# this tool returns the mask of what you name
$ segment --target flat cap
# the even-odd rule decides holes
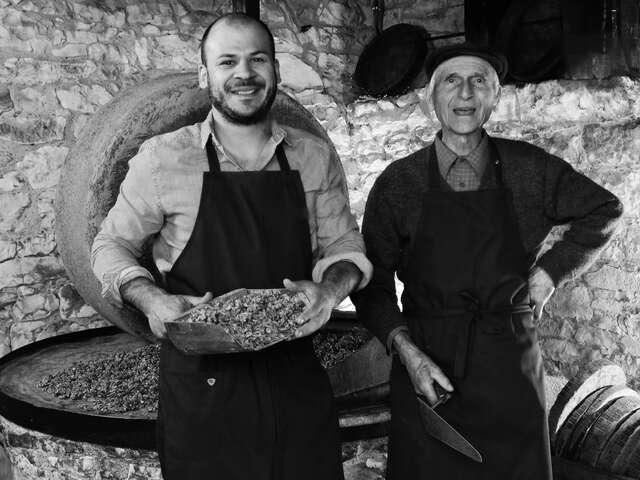
[[[476,45],[469,42],[454,44],[441,47],[430,52],[425,61],[425,71],[430,79],[438,65],[451,58],[461,56],[471,56],[478,57],[486,61],[492,65],[496,71],[500,80],[503,81],[508,71],[508,63],[506,57],[501,53],[489,47]]]

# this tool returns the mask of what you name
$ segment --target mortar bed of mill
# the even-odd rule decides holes
[[[89,401],[90,405],[85,410],[100,414],[121,413],[143,409],[153,412],[157,411],[159,349],[159,345],[148,345],[132,351],[122,351],[113,353],[98,360],[75,363],[67,368],[44,377],[39,383],[39,387],[58,398]],[[355,330],[346,332],[319,332],[313,336],[313,347],[323,367],[328,368],[341,361],[364,345],[371,336],[364,331]]]

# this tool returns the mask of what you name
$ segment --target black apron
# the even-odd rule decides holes
[[[295,480],[302,479],[332,480],[343,478],[337,416],[328,376],[314,354],[311,339],[307,338],[282,343],[259,352],[218,355],[183,355],[168,342],[162,345],[160,361],[158,432],[158,449],[164,480]],[[307,207],[299,172],[291,170],[281,145],[275,150],[281,171],[222,172],[210,137],[206,145],[210,171],[203,173],[203,184],[198,214],[192,234],[184,250],[166,277],[166,290],[174,294],[203,295],[207,290],[217,296],[237,288],[282,288],[283,278],[310,279],[312,259]]]
[[[485,462],[477,463],[428,435],[421,424],[415,392],[407,372],[397,357],[393,360],[391,378],[392,417],[389,450],[388,478],[395,480],[552,480],[551,463],[543,381],[543,369],[528,291],[528,261],[520,237],[510,190],[503,186],[501,164],[496,148],[491,142],[492,163],[498,188],[461,192],[451,190],[440,175],[434,145],[427,151],[428,179],[429,188],[424,197],[420,222],[411,248],[404,281],[403,310],[413,341],[440,366],[455,388],[452,398],[438,408],[438,412],[479,450]]]

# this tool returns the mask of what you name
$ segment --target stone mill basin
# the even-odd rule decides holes
[[[88,478],[139,478],[156,478],[158,466],[154,451],[156,410],[141,409],[122,413],[100,414],[92,411],[90,401],[61,399],[41,388],[39,384],[44,377],[78,363],[107,357],[115,352],[132,351],[149,344],[146,340],[122,331],[116,327],[103,327],[54,337],[25,346],[0,359],[0,441],[7,446],[15,468],[22,476],[15,479],[40,478]],[[370,337],[362,347],[327,368],[338,407],[342,438],[344,442],[386,436],[390,416],[388,408],[388,385],[389,359],[379,341]],[[353,312],[336,312],[324,331],[336,334],[362,329],[355,321]]]

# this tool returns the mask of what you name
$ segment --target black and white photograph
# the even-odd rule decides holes
[[[640,480],[640,0],[0,0],[0,480]]]

